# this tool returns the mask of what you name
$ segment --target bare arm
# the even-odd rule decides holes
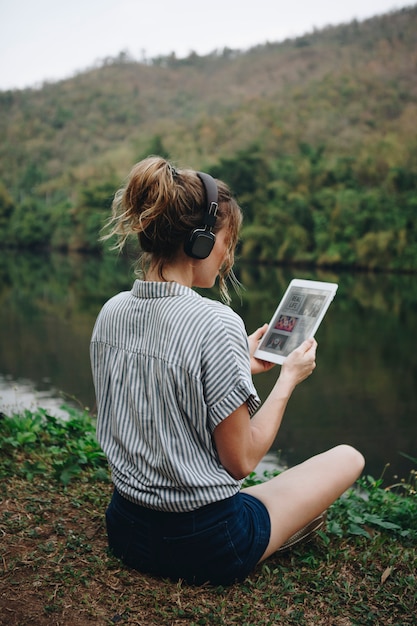
[[[315,367],[315,359],[317,343],[314,339],[308,339],[298,348],[291,353],[282,366],[280,374],[271,392],[265,402],[251,420],[246,403],[241,406],[216,427],[213,436],[221,463],[234,478],[239,479],[246,477],[258,464],[270,448],[279,429],[289,399],[295,387],[312,373]]]

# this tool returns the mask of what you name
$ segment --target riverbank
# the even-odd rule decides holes
[[[417,519],[416,473],[399,482],[399,486],[387,489],[381,480],[363,476],[356,487],[330,509],[327,528],[310,542],[284,555],[273,557],[257,568],[245,582],[227,588],[195,587],[158,579],[128,570],[107,553],[104,523],[104,511],[112,489],[104,457],[95,440],[93,421],[88,414],[68,409],[68,418],[63,422],[40,409],[11,417],[2,415],[0,419],[0,491],[1,497],[0,528],[1,537],[0,624],[10,626],[36,626],[126,624],[149,626],[237,625],[242,626],[283,624],[347,626],[373,624],[410,625],[416,623]],[[249,480],[262,480],[266,477],[251,476]]]

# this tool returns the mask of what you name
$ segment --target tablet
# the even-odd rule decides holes
[[[265,361],[281,364],[285,361],[286,357],[306,339],[314,336],[338,288],[338,284],[334,283],[309,280],[293,279],[289,285],[281,301],[272,318],[267,331],[260,342],[254,356]]]

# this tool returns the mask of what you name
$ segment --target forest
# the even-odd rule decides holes
[[[178,166],[204,170],[229,183],[245,214],[239,257],[254,262],[417,272],[417,5],[383,15],[319,30],[278,43],[269,42],[245,51],[222,49],[201,57],[194,53],[180,59],[173,55],[137,62],[124,51],[68,79],[28,89],[0,91],[0,247],[104,253],[98,235],[109,214],[112,197],[135,162],[152,153],[168,157]]]

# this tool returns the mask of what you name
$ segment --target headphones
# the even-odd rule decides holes
[[[200,179],[204,187],[206,199],[206,206],[203,218],[203,227],[194,229],[189,236],[184,245],[184,250],[187,255],[196,259],[204,259],[209,256],[214,246],[216,237],[212,230],[216,222],[216,218],[218,207],[218,191],[217,184],[211,176],[202,172],[197,172],[197,175]]]

